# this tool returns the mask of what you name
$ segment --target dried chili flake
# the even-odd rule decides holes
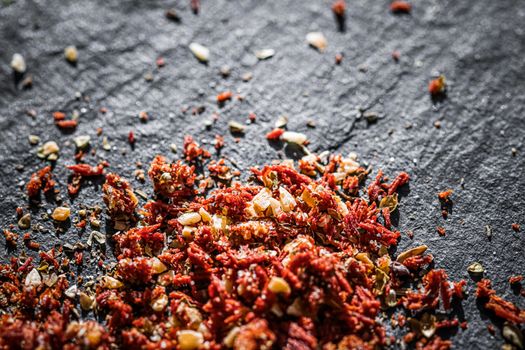
[[[285,130],[280,128],[278,128],[274,129],[265,135],[268,140],[278,140]]]
[[[429,93],[433,96],[437,96],[444,93],[446,88],[446,83],[444,75],[440,75],[438,78],[434,79],[429,83],[428,88]]]
[[[27,191],[28,197],[33,198],[37,197],[42,189],[44,193],[48,193],[54,189],[55,183],[52,177],[52,170],[51,166],[47,166],[34,173],[33,173],[26,187]]]
[[[198,143],[194,141],[193,136],[186,135],[184,138],[184,154],[187,161],[190,162],[205,159],[203,158],[208,158],[212,155],[208,151],[200,147]]]
[[[56,111],[57,112],[53,112],[53,115],[54,121],[60,121],[65,120],[66,116],[66,114],[62,112]]]
[[[438,226],[436,229],[438,233],[440,236],[444,236],[446,235],[446,231],[444,227]]]
[[[91,166],[87,164],[79,164],[67,166],[68,169],[73,171],[77,175],[89,177],[90,176],[98,176],[103,174],[104,173],[104,169],[107,165],[107,163],[102,163],[96,166]]]
[[[130,131],[128,134],[128,142],[130,145],[134,145],[136,141],[135,136],[133,131]]]
[[[222,104],[231,99],[233,95],[234,94],[230,91],[226,91],[217,95],[216,99],[218,104]]]
[[[523,275],[515,275],[517,276],[513,276],[509,277],[509,284],[514,285],[516,285],[522,282],[525,278]]]
[[[398,0],[394,1],[390,4],[390,9],[392,13],[403,13],[408,14],[412,11],[412,6],[409,2],[405,1],[396,1]]]
[[[190,6],[192,11],[196,16],[199,13],[200,9],[200,0],[190,0]]]
[[[214,146],[216,150],[219,150],[223,148],[224,146],[224,137],[220,135],[216,135],[215,138]]]
[[[343,17],[345,16],[346,8],[346,4],[345,0],[336,0],[332,5],[331,9],[335,16],[339,17]]]
[[[519,232],[520,230],[520,225],[517,223],[513,223],[511,226],[512,230],[516,231],[514,232]]]
[[[61,121],[57,121],[56,124],[59,128],[64,129],[69,129],[76,128],[78,124],[78,121],[76,120],[59,120]]]

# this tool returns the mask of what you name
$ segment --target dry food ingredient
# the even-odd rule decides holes
[[[207,160],[212,156],[189,136],[184,141],[183,161],[169,162],[162,156],[155,157],[148,171],[155,195],[141,207],[129,182],[114,173],[106,174],[101,196],[106,206],[107,218],[115,229],[113,236],[96,231],[89,235],[88,246],[103,245],[108,236],[116,261],[108,266],[100,256],[97,278],[87,282],[76,278],[70,263],[83,264],[82,246],[38,251],[39,258],[13,257],[10,263],[0,266],[0,303],[5,311],[0,317],[0,347],[10,348],[23,341],[27,348],[48,347],[75,349],[91,348],[238,349],[374,349],[386,347],[394,340],[382,310],[396,309],[403,324],[410,324],[402,341],[420,349],[449,349],[451,342],[440,337],[439,328],[459,327],[461,323],[451,311],[453,300],[462,300],[465,281],[451,282],[443,270],[431,268],[433,258],[424,244],[397,254],[392,253],[402,234],[391,225],[390,214],[399,207],[398,189],[409,181],[409,175],[403,172],[388,182],[381,171],[365,185],[369,170],[360,166],[355,155],[350,156],[309,154],[300,161],[297,170],[291,160],[251,169],[252,179],[246,183],[232,181],[231,171],[224,160]],[[523,323],[523,311],[499,298],[484,284],[478,294],[488,300],[485,307],[512,323]],[[38,192],[54,185],[49,166],[32,176],[27,194],[36,201]],[[84,176],[103,175],[103,165],[92,167],[85,163],[68,167],[76,174]],[[58,206],[51,215],[56,222],[67,220],[76,210]],[[101,221],[100,210],[89,213],[83,208],[77,212],[82,220]],[[73,316],[80,309],[98,321]],[[285,136],[284,141],[303,143],[303,139]],[[18,235],[3,231],[15,243]]]

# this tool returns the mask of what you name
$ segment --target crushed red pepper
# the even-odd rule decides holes
[[[37,282],[50,273],[47,269],[59,272],[71,262],[60,250],[40,251],[39,256],[46,267],[40,271],[32,268],[32,260],[0,267],[4,271],[0,294],[21,301],[13,310],[43,310],[13,317],[0,316],[0,344],[13,344],[22,330],[28,333],[26,344],[32,348],[41,343],[74,349],[84,346],[108,350],[110,345],[148,349],[161,347],[179,349],[179,336],[189,331],[202,344],[211,349],[304,348],[356,348],[371,349],[383,347],[392,340],[380,318],[380,310],[390,304],[387,300],[393,293],[395,303],[414,313],[436,310],[440,306],[449,311],[453,299],[462,299],[465,281],[451,282],[444,271],[430,269],[432,254],[405,255],[402,261],[396,263],[386,249],[397,245],[401,233],[391,228],[389,207],[378,207],[385,197],[392,196],[409,181],[409,174],[402,172],[390,182],[380,170],[365,192],[369,198],[361,197],[367,171],[351,159],[332,155],[324,166],[316,156],[300,162],[298,171],[290,163],[276,164],[252,170],[256,182],[248,184],[231,181],[230,170],[224,159],[209,162],[207,168],[213,176],[209,179],[197,174],[195,163],[205,162],[210,155],[190,137],[184,139],[184,158],[189,165],[181,161],[170,163],[160,155],[154,159],[148,172],[157,197],[140,208],[129,183],[115,174],[107,174],[102,190],[110,221],[120,223],[119,231],[113,238],[117,263],[114,270],[107,270],[94,287],[84,292],[83,307],[96,307],[97,314],[106,316],[106,327],[93,321],[75,321],[72,316],[75,300],[63,297],[70,284],[63,276],[50,286]],[[416,332],[409,332],[404,339],[419,348],[448,349],[451,343],[433,335],[429,340]],[[103,175],[104,165],[77,164],[67,167],[79,176]],[[403,290],[406,281],[415,279],[422,275],[423,290]],[[452,318],[440,320],[438,328],[459,327],[459,320]],[[77,265],[83,265],[84,253],[76,249],[71,261]],[[39,189],[46,184],[37,183],[33,187]],[[106,266],[101,256],[99,266]],[[56,322],[64,326],[52,327]],[[6,239],[12,234],[4,232]]]

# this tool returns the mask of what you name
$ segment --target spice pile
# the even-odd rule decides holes
[[[450,333],[469,327],[456,308],[465,297],[466,280],[450,281],[445,271],[434,267],[432,255],[424,244],[396,253],[401,234],[392,224],[391,216],[398,208],[398,190],[409,183],[409,175],[403,171],[391,180],[380,170],[369,180],[371,169],[360,166],[354,153],[346,157],[325,152],[318,155],[309,153],[297,162],[287,160],[251,170],[248,181],[238,181],[240,173],[231,169],[225,159],[211,160],[212,154],[198,145],[190,135],[185,138],[183,159],[173,162],[156,155],[147,173],[155,194],[153,199],[134,189],[104,161],[94,166],[84,163],[89,136],[75,137],[77,164],[67,167],[71,173],[67,189],[70,197],[78,194],[86,178],[105,179],[100,196],[106,207],[80,208],[56,207],[49,218],[58,226],[71,222],[86,234],[85,243],[63,244],[44,252],[28,231],[21,236],[13,228],[2,231],[7,245],[13,249],[22,240],[25,247],[39,255],[12,257],[9,264],[0,265],[0,349],[232,349],[241,350],[270,349],[319,349],[323,350],[405,348],[444,350],[451,348]],[[525,323],[525,311],[496,295],[489,280],[478,278],[476,297],[481,308],[503,322],[502,333],[510,349],[523,349],[521,325]],[[39,202],[41,194],[52,196],[57,186],[51,166],[46,166],[33,174],[25,187],[30,201]],[[306,135],[286,130],[286,120],[283,116],[265,136],[270,142],[283,141],[304,149],[309,144]],[[56,111],[52,117],[59,130],[71,130],[78,126],[77,118]],[[39,148],[38,157],[51,162],[58,160],[59,146],[51,140]],[[306,42],[321,53],[327,49],[327,39],[320,31],[307,33]],[[441,75],[429,82],[428,91],[434,99],[446,93],[445,77]],[[199,62],[209,62],[210,49],[193,42],[188,47]],[[450,213],[452,189],[438,193],[443,219]],[[19,232],[31,229],[31,215],[21,208],[17,208]],[[337,0],[331,8],[340,25],[344,26],[346,2]],[[395,14],[409,14],[413,7],[406,1],[393,1],[389,7]],[[81,275],[86,256],[97,262],[95,277]],[[240,96],[226,90],[215,97],[219,107]],[[15,54],[11,65],[18,74],[27,70],[22,56]],[[68,46],[63,53],[71,65],[79,60],[75,46]],[[231,120],[228,127],[233,134],[242,134],[247,126]],[[269,59],[276,54],[271,48],[256,51],[257,60]],[[108,218],[115,233],[100,233],[101,220]],[[480,263],[473,263],[468,271],[479,278],[484,271]],[[521,287],[522,275],[509,277],[509,284]],[[223,148],[224,138],[217,134],[214,148]],[[199,13],[200,1],[191,1],[192,12]],[[174,21],[181,20],[172,9],[165,16]],[[138,170],[135,177],[146,182],[145,170]],[[127,141],[134,146],[135,134],[130,130]],[[143,111],[138,116],[144,124],[150,117]],[[159,68],[167,64],[161,57],[155,62]],[[366,120],[377,120],[377,115],[370,111]],[[397,63],[401,54],[395,50],[391,55]],[[338,53],[334,62],[341,64],[344,55]],[[137,195],[149,201],[140,207]],[[105,137],[102,148],[112,149]],[[40,140],[34,135],[29,141],[36,145]],[[439,235],[445,236],[445,228],[437,227]],[[113,250],[114,259],[107,256],[107,248]],[[521,227],[516,223],[511,228],[518,233]],[[253,112],[248,119],[256,121]]]
[[[116,262],[106,264],[100,259],[100,276],[90,282],[76,279],[71,264],[82,265],[82,248],[39,251],[40,263],[31,258],[11,258],[11,263],[0,267],[0,305],[4,312],[0,319],[0,347],[8,349],[23,348],[108,349],[112,347],[154,349],[319,349],[375,349],[402,342],[426,349],[448,349],[452,343],[438,336],[441,328],[466,327],[466,322],[450,315],[454,302],[463,298],[464,281],[450,282],[444,270],[430,268],[433,258],[425,246],[419,246],[396,255],[391,253],[401,234],[392,227],[390,216],[398,204],[397,190],[409,181],[409,175],[403,172],[389,182],[380,170],[365,190],[364,183],[369,171],[358,164],[355,155],[346,158],[336,155],[308,155],[301,159],[296,170],[292,160],[252,170],[252,180],[247,185],[236,181],[225,161],[207,161],[210,155],[187,136],[184,147],[185,161],[171,163],[161,156],[155,157],[148,171],[157,198],[140,207],[131,186],[116,174],[108,173],[103,188],[103,200],[114,227],[119,230],[111,239],[115,245]],[[525,312],[496,296],[486,279],[479,283],[477,295],[494,314],[507,320],[518,336],[514,324],[525,323]],[[33,175],[27,187],[28,195],[34,198],[42,190],[48,192],[55,184],[47,167]],[[77,176],[102,175],[105,167],[71,166]],[[70,208],[57,208],[52,216],[55,221],[69,220]],[[409,326],[402,340],[393,336],[392,326],[404,327]],[[104,245],[105,236],[94,230],[89,239]],[[16,244],[16,235],[6,230],[4,234],[8,243]],[[206,163],[209,177],[196,173]],[[389,318],[386,313],[389,309],[399,311]]]

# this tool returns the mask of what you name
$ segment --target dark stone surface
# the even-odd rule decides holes
[[[27,206],[27,201],[19,187],[42,164],[27,140],[29,133],[39,135],[43,141],[56,140],[63,149],[55,170],[65,203],[67,174],[63,166],[72,163],[74,135],[90,134],[98,155],[85,158],[92,164],[104,156],[111,164],[111,169],[131,180],[135,161],[149,162],[156,153],[170,154],[169,143],[182,144],[183,134],[193,134],[201,143],[211,142],[216,133],[227,134],[224,154],[243,169],[283,156],[263,139],[279,115],[288,115],[290,129],[308,134],[312,150],[355,151],[376,170],[380,167],[391,176],[404,169],[412,175],[409,193],[401,200],[399,229],[415,231],[413,242],[404,235],[399,249],[425,242],[436,257],[436,266],[447,270],[453,279],[467,278],[466,267],[475,260],[483,263],[499,294],[525,308],[524,300],[513,293],[506,280],[509,276],[525,272],[525,233],[514,233],[509,227],[514,221],[525,225],[524,173],[525,39],[525,4],[522,0],[436,1],[416,1],[412,15],[395,16],[388,12],[388,1],[349,0],[346,32],[338,32],[328,1],[203,1],[201,14],[193,16],[186,1],[18,1],[0,6],[0,223],[3,228],[15,222],[15,206]],[[469,328],[452,337],[457,349],[497,348],[502,342],[501,335],[491,336],[485,329],[490,320],[477,308],[473,295],[474,283],[469,279],[469,298],[462,304]],[[24,91],[16,86],[8,63],[15,51],[24,55],[35,87]],[[54,125],[50,113],[58,109],[70,113],[75,109],[81,111],[80,124],[73,134],[62,133]],[[435,71],[443,72],[449,81],[448,98],[433,104],[427,92],[427,83]],[[74,228],[59,236],[47,221],[48,232],[34,238],[46,248],[58,243],[85,240]],[[236,145],[227,130],[227,120],[245,121],[250,111],[257,113],[257,122],[247,127],[246,136]],[[436,193],[449,187],[455,190],[453,211],[448,220],[442,220]],[[315,51],[304,42],[307,31],[322,30],[330,43],[324,55]],[[186,47],[193,40],[211,48],[210,64],[199,64]],[[74,203],[100,204],[99,184],[86,185]],[[224,108],[217,108],[214,95],[229,88],[245,96],[245,100],[227,102]],[[64,62],[63,47],[73,44],[79,48],[79,64],[75,67]],[[108,153],[101,150],[101,137],[96,137],[96,128],[101,126],[116,150]],[[262,48],[275,48],[276,57],[258,63],[252,52]],[[360,109],[380,113],[380,118],[374,125],[356,117]],[[175,6],[182,19],[178,24],[165,19],[164,10]],[[205,123],[215,111],[221,116],[211,130],[205,130]],[[133,151],[127,143],[127,133],[134,129],[138,141]],[[233,74],[225,79],[219,75],[221,65],[230,65]],[[136,115],[143,109],[151,115],[149,123],[141,123]],[[334,65],[334,55],[342,51],[345,56],[341,66]],[[167,62],[163,69],[155,68],[155,59],[161,55]],[[485,224],[493,227],[493,239],[489,242],[484,232]],[[447,237],[439,237],[435,229],[438,224],[447,228]],[[391,58],[392,50],[400,50],[401,58],[397,65]],[[206,111],[194,117],[190,109],[203,105]],[[244,83],[240,77],[247,72],[253,72],[253,80]],[[75,100],[75,91],[80,91],[90,102]],[[149,185],[132,180],[134,187],[149,190]],[[55,206],[47,201],[35,216]],[[6,247],[1,243],[2,261],[8,258]],[[36,119],[26,115],[27,109],[37,110]],[[97,111],[102,105],[111,111],[105,116]],[[316,129],[306,127],[307,120],[316,120]],[[143,78],[150,71],[155,79],[148,83]],[[510,155],[512,147],[517,148],[517,156]],[[441,120],[440,130],[432,125]],[[14,168],[23,163],[23,172]]]

